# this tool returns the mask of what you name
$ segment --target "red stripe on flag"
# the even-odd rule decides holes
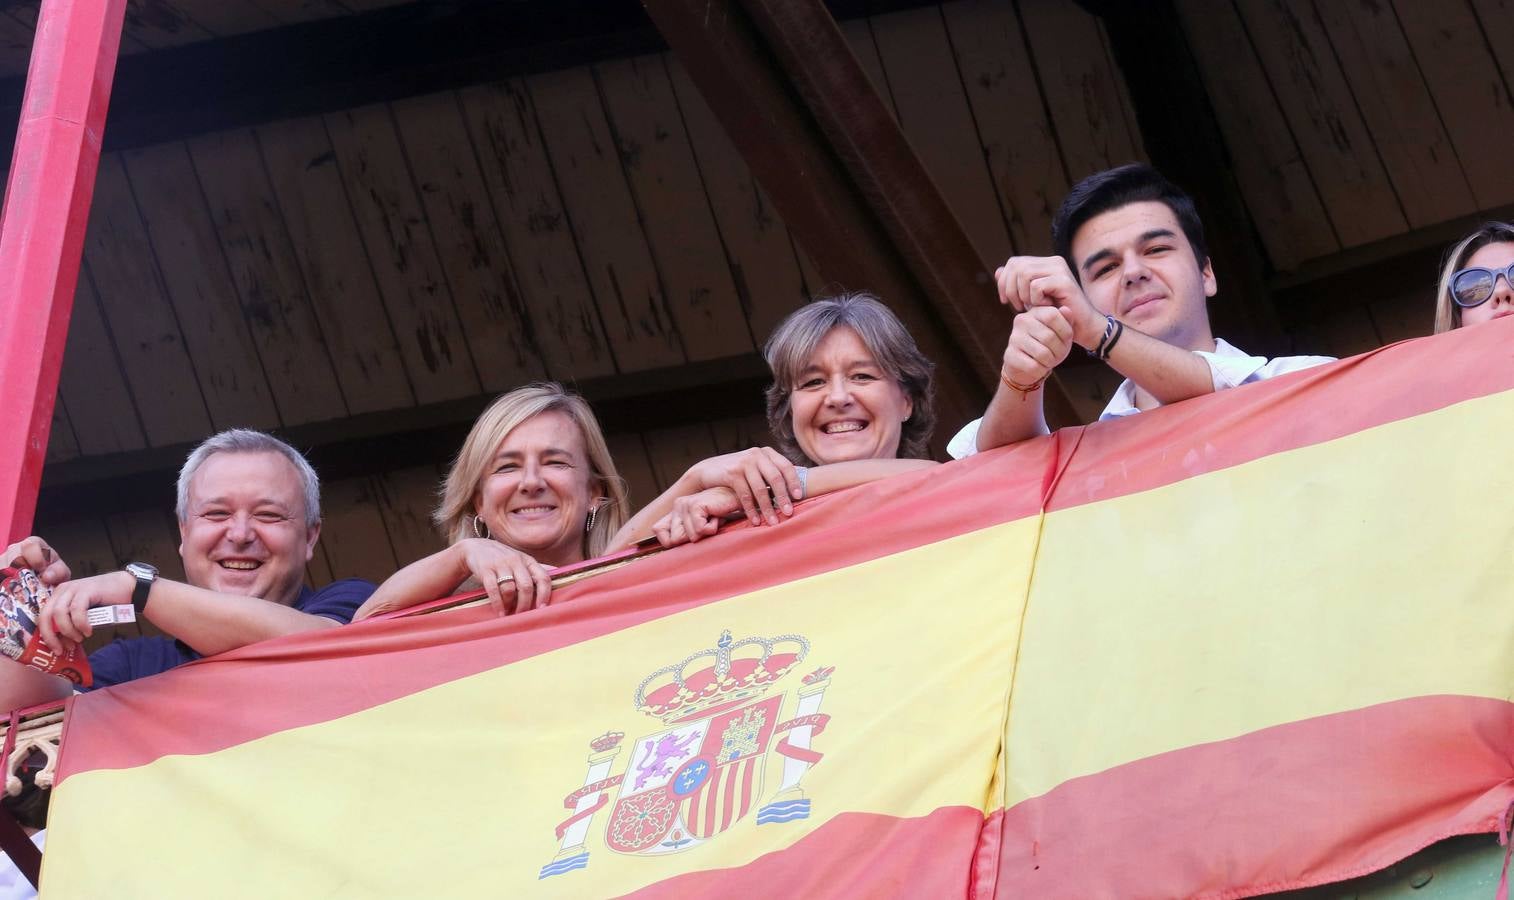
[[[1461,402],[1514,389],[1514,320],[1404,342],[1338,362],[1085,428],[1047,503],[1048,510],[1072,507],[1143,491],[1283,452],[1322,443],[1374,427],[1424,414]]]
[[[715,826],[720,788],[724,780],[725,772],[723,767],[713,765],[710,778],[705,787],[705,808],[703,814],[705,822],[701,836],[707,838],[711,836],[719,830]]]
[[[967,464],[912,473],[804,502],[791,520],[766,528],[738,526],[716,538],[633,562],[622,568],[559,589],[548,608],[500,619],[485,608],[453,610],[418,617],[366,622],[268,641],[182,666],[164,674],[75,697],[68,730],[99,737],[72,743],[61,758],[60,780],[80,771],[141,765],[165,754],[205,754],[275,732],[334,719],[436,686],[713,602],[885,556],[1037,513],[1043,474],[1052,468],[1053,442],[1037,442]],[[781,560],[781,564],[730,566],[730,559]],[[909,528],[899,528],[900,503],[909,503]]]
[[[683,805],[685,826],[689,834],[694,837],[703,837],[701,830],[701,821],[698,804],[703,792],[703,786],[685,798]]]
[[[731,765],[726,766],[730,771],[726,778],[725,786],[722,799],[722,809],[720,830],[724,831],[729,828],[732,822],[736,804],[735,792],[738,782],[742,781],[741,770],[748,761],[744,760]]]
[[[757,759],[748,759],[743,772],[743,784],[741,790],[741,799],[740,808],[737,817],[739,819],[747,815],[750,810],[754,794],[754,782],[757,769]]]
[[[977,808],[944,807],[922,817],[905,819],[865,813],[841,813],[783,850],[767,854],[743,866],[694,872],[673,877],[627,895],[634,898],[749,897],[855,898],[859,896],[913,897],[966,897],[974,852],[985,820]],[[779,828],[783,825],[764,825],[760,828]]]
[[[1128,896],[1138,887],[1141,896],[1240,897],[1332,883],[1379,870],[1454,834],[1496,832],[1500,814],[1514,801],[1514,764],[1506,750],[1514,724],[1514,703],[1464,696],[1427,696],[1285,724],[1224,741],[1188,747],[1066,782],[1044,795],[1018,804],[1004,813],[996,897]]]

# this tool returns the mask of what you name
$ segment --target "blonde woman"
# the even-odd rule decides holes
[[[499,397],[476,421],[445,480],[434,521],[452,543],[445,549],[405,567],[385,581],[357,613],[353,621],[449,595],[470,580],[485,589],[492,607],[504,615],[547,605],[551,592],[549,570],[602,555],[626,518],[627,497],[598,423],[585,400],[554,383],[528,385]]]
[[[1434,331],[1438,334],[1464,326],[1479,324],[1514,313],[1514,286],[1509,282],[1514,270],[1514,225],[1501,222],[1488,222],[1452,247],[1447,253],[1437,291]]]

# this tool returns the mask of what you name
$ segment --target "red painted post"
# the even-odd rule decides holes
[[[124,17],[126,0],[44,0],[40,10],[0,224],[0,407],[7,423],[0,427],[0,537],[9,542],[30,531],[42,471]]]

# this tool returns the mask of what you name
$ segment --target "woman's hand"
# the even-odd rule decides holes
[[[716,487],[691,495],[678,498],[674,503],[674,509],[654,525],[653,530],[662,546],[671,547],[684,543],[691,543],[716,533],[724,519],[742,510],[736,494],[728,488]]]
[[[784,518],[793,515],[793,501],[803,497],[796,466],[772,448],[760,447],[709,458],[694,465],[684,476],[697,492],[723,487],[730,491],[737,505],[734,511],[741,510],[752,525],[777,524],[780,513]]]
[[[487,594],[492,608],[501,616],[521,612],[549,605],[551,592],[550,574],[548,568],[528,555],[491,539],[467,538],[458,542],[453,548],[461,555],[462,565],[481,585]]]

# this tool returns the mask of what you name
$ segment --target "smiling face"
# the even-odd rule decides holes
[[[185,521],[180,522],[180,551],[188,584],[214,591],[255,597],[291,606],[297,598],[320,530],[319,523],[308,529],[299,474],[291,462],[278,453],[249,453],[223,452],[212,455],[198,468],[189,482]]]
[[[896,458],[899,450],[901,425],[911,414],[913,405],[900,384],[883,370],[854,329],[840,325],[826,334],[800,373],[790,395],[791,423],[798,447],[817,464],[876,458]]]
[[[1116,317],[1147,334],[1188,350],[1214,350],[1206,304],[1216,291],[1216,281],[1208,260],[1198,261],[1175,215],[1165,203],[1141,200],[1092,217],[1077,230],[1071,242],[1071,251],[1084,292],[1099,311]]]
[[[1514,314],[1514,289],[1501,274],[1496,280],[1494,293],[1486,302],[1474,307],[1460,309],[1460,325],[1465,326],[1480,324]],[[1485,245],[1471,255],[1461,268],[1479,267],[1501,272],[1514,263],[1514,243],[1497,242]]]
[[[586,518],[596,496],[591,469],[581,432],[569,415],[550,410],[530,418],[512,430],[501,443],[475,495],[475,511],[488,526],[492,537],[549,565],[559,566],[582,561]]]

